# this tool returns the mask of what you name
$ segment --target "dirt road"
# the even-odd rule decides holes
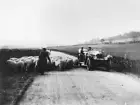
[[[74,69],[70,71],[62,72],[57,72],[57,71],[46,73],[46,74],[42,76],[38,76],[33,83],[26,92],[19,104],[22,105],[140,105],[140,84],[139,80],[130,77],[122,74],[113,73],[97,71],[88,71],[84,69],[80,68],[78,69]]]

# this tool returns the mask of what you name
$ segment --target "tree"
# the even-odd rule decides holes
[[[103,43],[104,43],[105,39],[101,39],[100,42]]]
[[[138,41],[138,36],[139,38],[140,34],[139,32],[131,32],[128,34],[130,34],[133,41],[134,42]]]
[[[112,43],[113,39],[111,38],[108,39],[108,40],[110,44]]]

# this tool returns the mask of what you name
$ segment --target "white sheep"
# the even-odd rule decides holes
[[[112,59],[113,57],[113,56],[108,54],[105,58],[105,60]]]
[[[51,50],[47,50],[47,51],[50,57],[51,53]]]
[[[19,59],[16,63],[18,67],[18,68],[21,72],[25,72],[25,65],[24,61],[23,61]]]
[[[27,60],[24,60],[26,72],[30,72],[30,69],[35,69],[34,68],[34,60],[30,59],[25,59]],[[33,70],[31,70],[31,71],[32,71]]]
[[[7,60],[7,64],[9,68],[13,69],[14,72],[17,72],[18,70],[18,66],[16,62],[17,61],[9,60],[11,59]]]
[[[14,72],[19,72],[20,70],[20,72],[25,70],[24,62],[20,60],[16,60],[16,61],[10,59],[6,61],[8,62],[7,63],[10,68],[14,70]]]
[[[34,56],[23,56],[25,57],[17,58],[11,58],[8,60],[7,61],[8,66],[13,69],[14,69],[15,72],[20,71],[24,71],[29,72],[27,71],[35,70],[36,64],[37,66],[38,56],[32,57]]]
[[[10,58],[10,60],[15,61],[19,60],[17,59],[19,58]]]
[[[36,69],[38,58],[39,57],[30,57],[32,56],[28,57],[22,60],[26,63],[25,64],[26,72],[29,72],[37,70]]]
[[[113,58],[113,56],[108,54],[107,57],[108,58]]]
[[[33,59],[35,57],[31,56],[26,57],[29,59]]]
[[[37,72],[38,70],[38,60],[37,60],[33,63],[35,64],[34,67],[34,72]]]

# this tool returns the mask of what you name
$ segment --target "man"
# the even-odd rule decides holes
[[[83,54],[84,54],[84,51],[82,46],[81,49],[80,53]]]
[[[91,47],[88,47],[88,51],[91,51]]]
[[[82,61],[84,60],[84,51],[82,46],[80,50],[79,48],[79,60]]]
[[[45,69],[46,71],[47,65],[47,58],[51,64],[51,60],[49,56],[49,52],[45,50],[47,49],[45,48],[43,48],[39,55],[38,68],[39,66],[39,71],[43,76]]]
[[[87,57],[88,53],[86,53],[85,58],[85,65],[87,62]],[[93,49],[90,47],[88,47],[88,51],[91,51]]]

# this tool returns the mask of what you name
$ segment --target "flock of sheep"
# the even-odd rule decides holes
[[[13,69],[14,72],[26,72],[35,71],[37,66],[38,56],[23,56],[25,57],[17,58],[9,58],[11,59],[7,60],[7,64],[10,69]]]
[[[23,56],[25,57],[17,58],[11,58],[6,62],[8,67],[14,71],[15,72],[37,72],[38,60],[39,60],[38,56]],[[58,67],[59,70],[69,69],[73,67],[73,64],[74,66],[77,62],[77,58],[69,55],[57,52],[51,52],[50,55],[51,60],[51,64],[47,64],[50,65],[57,67]],[[48,69],[47,67],[46,70]],[[51,66],[47,66],[49,67]]]

